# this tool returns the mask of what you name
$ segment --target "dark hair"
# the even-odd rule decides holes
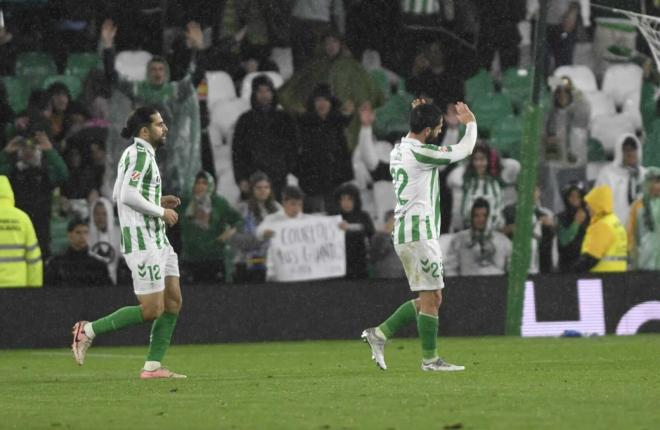
[[[485,199],[480,197],[474,200],[471,210],[471,215],[473,216],[476,209],[480,209],[485,208],[487,211],[487,217],[490,213],[490,207],[489,202]]]
[[[47,88],[48,95],[52,97],[53,95],[58,94],[66,94],[69,99],[71,99],[71,95],[68,86],[63,83],[59,81],[57,81],[53,83]]]
[[[144,106],[138,108],[132,112],[127,121],[125,126],[121,132],[121,137],[128,139],[136,136],[143,127],[148,127],[152,122],[151,116],[159,112],[153,106]]]
[[[303,191],[299,187],[295,186],[287,185],[282,191],[282,201],[293,200],[303,200],[305,195]]]
[[[147,68],[153,63],[161,63],[168,67],[168,63],[165,57],[157,55],[155,56],[154,56],[149,60],[147,64]]]
[[[341,185],[336,189],[334,195],[337,202],[345,195],[351,197],[353,201],[353,212],[360,212],[362,209],[362,204],[359,189],[352,183],[348,182]]]
[[[272,182],[268,176],[263,171],[256,171],[249,177],[250,191],[250,196],[248,200],[248,211],[253,214],[259,224],[262,220],[262,214],[258,207],[258,203],[254,195],[253,190],[257,183],[263,181],[267,181],[272,186]],[[271,192],[264,204],[267,213],[269,214],[277,212],[278,208],[276,204],[274,195],[271,188]]]
[[[87,223],[81,218],[77,217],[68,222],[67,230],[70,234],[77,227],[81,225],[87,227]]]
[[[395,211],[393,210],[387,210],[384,215],[384,219],[385,221],[389,219],[390,217],[394,217],[395,215]]]
[[[631,136],[629,136],[625,138],[625,139],[622,143],[622,150],[630,149],[635,150],[639,149],[638,148],[638,144],[637,139]]]
[[[468,182],[468,179],[475,178],[477,175],[473,163],[473,158],[476,153],[481,153],[486,157],[487,161],[486,173],[494,178],[498,179],[501,172],[501,162],[497,153],[497,151],[491,148],[486,143],[479,143],[475,145],[473,152],[465,169],[464,178],[464,184]]]
[[[426,127],[433,129],[439,125],[442,117],[442,110],[434,104],[426,103],[413,108],[410,114],[410,131],[414,133],[421,133]]]

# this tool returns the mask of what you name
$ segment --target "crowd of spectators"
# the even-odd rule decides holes
[[[73,10],[67,1],[32,12],[17,6],[5,12],[7,27],[0,27],[0,174],[8,176],[17,207],[31,218],[44,261],[45,286],[113,285],[131,280],[120,252],[120,234],[110,193],[125,142],[118,134],[128,113],[138,105],[156,105],[170,129],[166,146],[157,151],[164,194],[180,195],[179,224],[167,232],[180,257],[182,276],[187,283],[263,282],[270,278],[269,240],[273,223],[318,213],[341,216],[345,234],[347,279],[399,278],[405,275],[391,243],[395,203],[388,163],[390,150],[407,131],[410,103],[416,96],[430,99],[444,110],[444,128],[434,145],[452,145],[462,136],[453,103],[464,99],[476,114],[480,137],[471,158],[441,170],[442,239],[446,276],[506,274],[510,269],[515,220],[524,102],[529,98],[532,33],[537,18],[536,2],[520,0],[404,0],[400,2],[351,0],[246,2],[170,2],[159,23],[137,5],[119,11],[106,1],[96,10]],[[657,96],[660,79],[641,35],[628,56],[600,55],[595,47],[615,38],[592,13],[588,0],[550,1],[541,106],[543,112],[538,183],[535,190],[530,274],[598,270],[660,270],[660,100]],[[625,254],[609,252],[623,241]],[[80,58],[92,59],[85,68]]]

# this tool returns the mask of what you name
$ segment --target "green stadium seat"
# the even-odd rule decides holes
[[[41,77],[42,79],[48,76],[57,74],[57,68],[53,59],[49,54],[41,52],[25,52],[18,55],[16,62],[16,75],[21,76],[34,76]]]
[[[413,96],[407,93],[399,93],[391,95],[384,105],[375,110],[376,116],[376,120],[373,126],[373,130],[377,137],[383,139],[394,133],[401,133],[402,136],[409,130],[409,117]]]
[[[472,102],[470,106],[476,117],[479,125],[479,136],[486,138],[491,136],[492,131],[498,123],[502,121],[508,116],[513,114],[512,104],[510,98],[506,95],[502,93],[484,93]]]
[[[607,157],[604,149],[602,144],[599,139],[593,138],[589,138],[588,143],[588,154],[587,156],[588,162],[598,162],[607,161]]]
[[[650,82],[645,81],[642,85],[640,105],[640,109],[642,116],[643,125],[647,134],[651,133],[653,124],[657,114],[656,111],[656,102],[655,97],[656,87]]]
[[[52,75],[54,76],[49,76],[43,81],[42,86],[43,89],[47,89],[51,85],[56,82],[60,82],[67,86],[71,95],[72,99],[77,99],[81,95],[82,91],[82,83],[81,79],[77,76],[73,75]]]
[[[473,102],[484,94],[494,93],[494,84],[491,75],[484,69],[480,69],[477,74],[465,81],[465,92],[466,96],[465,99],[468,104],[473,104]]]
[[[512,101],[516,110],[520,112],[526,101],[531,93],[532,83],[532,75],[529,70],[525,69],[509,68],[503,73],[502,86],[502,92],[508,94]]]
[[[500,154],[504,157],[509,158],[519,159],[520,146],[522,137],[523,125],[522,117],[513,115],[508,115],[496,124],[492,131],[489,145],[493,148],[497,149]]]
[[[645,166],[651,166],[660,167],[660,119],[656,119],[649,128],[650,129],[642,149],[642,164]]]
[[[379,69],[375,69],[369,72],[369,73],[372,78],[376,84],[381,90],[385,98],[388,99],[391,95],[391,88],[388,77],[384,71]]]
[[[65,74],[77,76],[82,80],[86,78],[89,72],[93,69],[99,66],[100,62],[99,56],[96,53],[91,52],[87,53],[72,53],[68,55]]]
[[[68,240],[67,227],[69,219],[58,216],[52,216],[50,220],[50,234],[51,238],[50,245],[51,255],[57,255],[63,253],[67,248],[69,244]]]
[[[2,78],[2,80],[6,88],[10,106],[15,113],[18,113],[26,109],[31,91],[31,87],[29,83],[29,80],[22,77],[12,76],[7,76]]]

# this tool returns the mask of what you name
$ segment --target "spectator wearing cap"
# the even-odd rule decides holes
[[[620,136],[614,150],[614,160],[609,164],[602,168],[596,180],[596,185],[607,185],[612,190],[613,198],[613,209],[619,219],[623,225],[627,225],[631,204],[642,195],[642,184],[646,170],[641,164],[641,145],[639,140],[635,135],[626,133]]]
[[[107,264],[91,254],[88,245],[89,226],[82,219],[76,218],[69,222],[67,230],[69,245],[63,254],[53,257],[47,262],[45,272],[45,286],[50,287],[84,287],[97,286],[104,287],[113,285],[108,273]]]
[[[299,119],[300,143],[300,153],[296,175],[299,180],[299,186],[307,195],[305,202],[306,212],[333,212],[336,205],[334,194],[335,189],[345,182],[352,180],[354,176],[351,157],[346,136],[346,129],[351,119],[350,113],[340,111],[340,101],[332,94],[328,85],[319,84],[308,101],[308,111]]]
[[[249,195],[249,177],[257,171],[262,171],[270,178],[275,196],[279,196],[286,183],[287,174],[294,171],[297,157],[297,146],[295,125],[290,115],[282,110],[278,104],[277,92],[270,78],[265,75],[261,75],[254,78],[252,82],[251,109],[240,116],[235,127],[232,148],[232,156],[235,179],[243,195]]]
[[[647,167],[644,184],[643,196],[634,202],[631,209],[627,227],[628,237],[628,247],[633,269],[642,270],[660,270],[660,167]]]
[[[50,254],[50,216],[53,190],[68,179],[68,170],[64,161],[54,148],[46,132],[42,131],[35,131],[27,138],[18,136],[11,140],[0,154],[0,174],[6,175],[9,179],[15,194],[16,207],[26,212],[32,221],[34,226],[42,253],[47,258]]]
[[[564,190],[562,194],[564,205],[564,210],[557,217],[557,225],[558,247],[559,260],[558,265],[560,273],[569,273],[573,268],[574,263],[579,258],[583,241],[590,221],[588,210],[584,198],[585,191],[580,184],[574,183],[568,185]]]

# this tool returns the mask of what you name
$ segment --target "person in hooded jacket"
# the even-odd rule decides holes
[[[106,261],[110,278],[113,284],[117,285],[117,270],[119,261],[121,257],[120,238],[120,234],[115,223],[115,218],[113,204],[106,198],[100,197],[90,204],[90,210],[88,244],[91,252],[100,258]]]
[[[632,204],[627,226],[629,254],[631,258],[631,268],[638,270],[660,270],[660,167],[648,167],[645,178],[643,196]]]
[[[298,167],[296,174],[299,180],[299,185],[306,195],[305,202],[305,213],[322,212],[335,213],[336,202],[334,198],[334,191],[340,185],[354,178],[351,156],[346,135],[346,128],[351,120],[351,115],[340,111],[340,101],[332,95],[329,85],[319,84],[308,101],[307,113],[299,119],[300,145],[300,151]]]
[[[633,134],[626,133],[620,136],[615,147],[614,156],[614,160],[609,164],[602,168],[596,180],[596,186],[603,185],[609,186],[612,191],[613,197],[613,209],[622,224],[626,225],[631,206],[634,201],[641,196],[643,179],[646,171],[641,162],[642,149],[639,139]]]
[[[558,247],[559,260],[558,264],[560,273],[567,273],[571,271],[576,260],[579,258],[583,241],[590,221],[587,207],[584,198],[584,189],[579,183],[571,183],[565,189],[563,193],[563,199],[565,207],[564,211],[557,215],[557,225]]]
[[[368,266],[369,242],[375,231],[373,223],[369,214],[362,210],[362,205],[359,190],[355,185],[348,183],[339,187],[336,191],[336,195],[339,208],[339,213],[345,223],[346,233],[345,239],[346,257],[346,278],[351,279],[364,279],[368,277]]]
[[[493,229],[489,222],[490,213],[490,203],[485,199],[480,197],[475,199],[471,209],[471,219],[469,228],[455,234],[451,241],[449,251],[444,266],[444,273],[448,276],[470,276],[493,275],[503,275],[507,273],[510,262],[512,250],[511,241],[503,234]]]
[[[609,186],[601,185],[592,189],[585,197],[590,216],[590,222],[582,245],[580,257],[573,266],[573,271],[578,273],[593,272],[625,272],[627,268],[628,250],[626,230],[620,221],[613,207],[613,194]]]
[[[253,78],[251,101],[252,109],[240,116],[236,124],[232,146],[232,158],[235,178],[243,195],[250,195],[249,179],[252,174],[258,171],[264,172],[271,180],[274,195],[279,199],[281,191],[286,184],[287,173],[294,172],[297,154],[297,148],[295,124],[290,116],[279,107],[277,95],[274,85],[270,78],[264,74]]]
[[[215,194],[215,182],[211,174],[202,170],[196,176],[192,193],[182,199],[182,203],[179,207],[182,232],[183,251],[182,256],[183,266],[191,282],[208,281],[217,281],[219,273],[223,272],[224,255],[225,245],[243,224],[242,216],[223,198]]]
[[[34,227],[29,217],[25,212],[14,206],[14,194],[8,178],[0,174],[0,288],[15,287],[41,287],[43,283],[43,266],[41,254]]]

